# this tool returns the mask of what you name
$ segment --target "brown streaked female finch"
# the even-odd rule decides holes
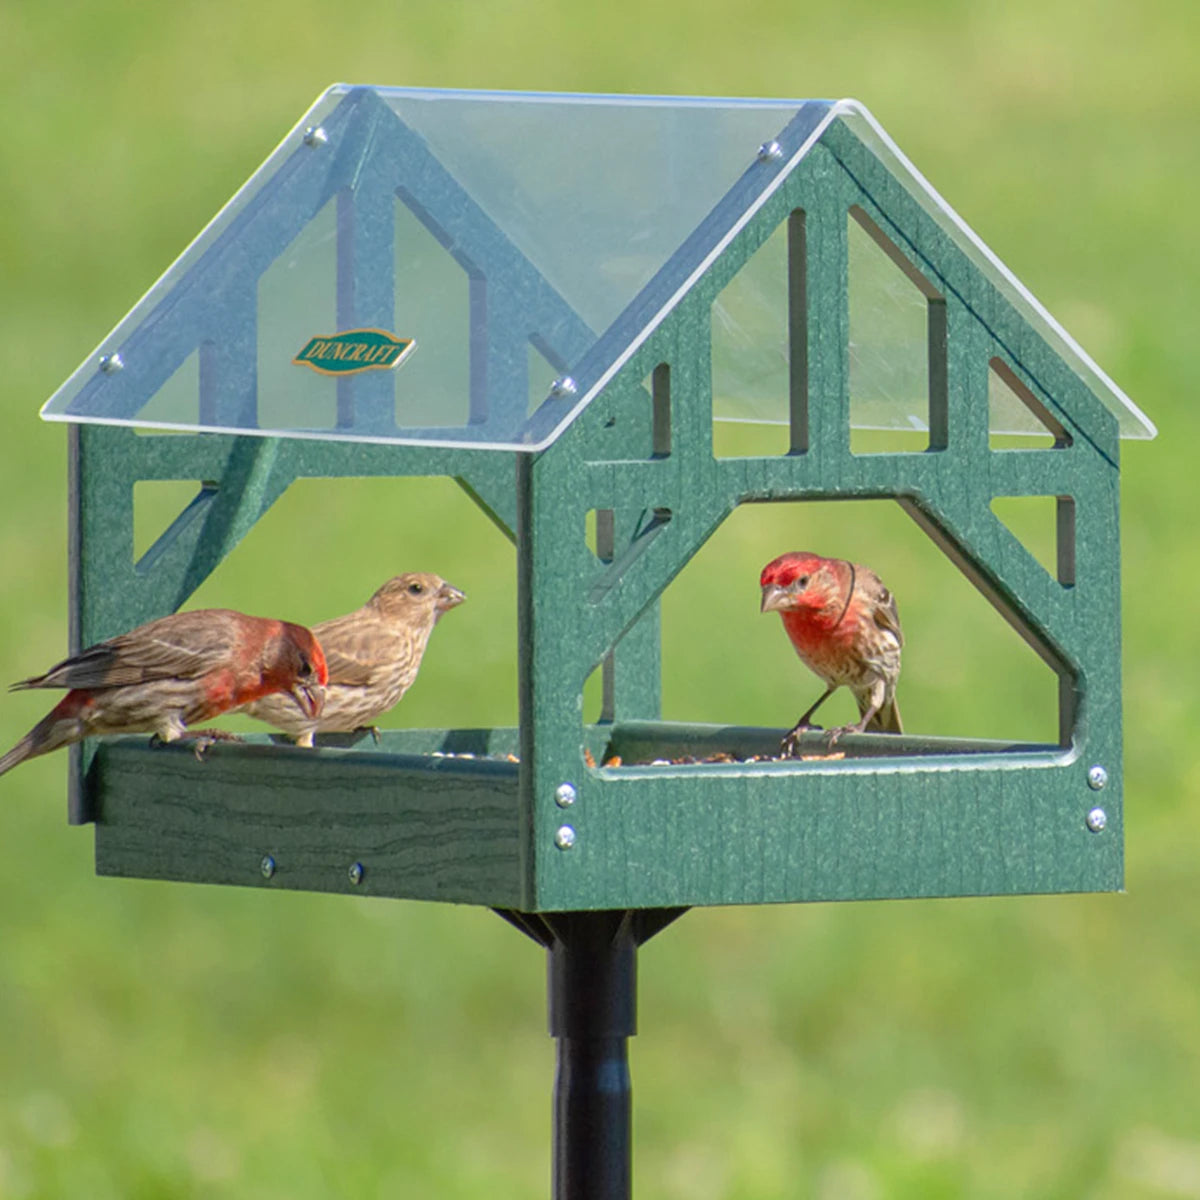
[[[318,717],[303,710],[287,696],[267,696],[245,706],[243,711],[288,733],[299,746],[312,746],[315,732],[351,732],[366,727],[378,738],[372,722],[401,699],[416,678],[430,634],[443,613],[465,601],[465,594],[434,574],[408,573],[388,579],[360,609],[312,627],[325,653],[329,671],[324,708]]]
[[[186,729],[266,694],[287,693],[289,703],[315,717],[320,714],[327,671],[322,649],[308,628],[286,622],[249,616],[229,609],[209,609],[172,614],[95,645],[57,664],[44,674],[14,683],[11,690],[38,688],[68,688],[66,697],[0,760],[0,776],[24,760],[95,735],[153,732],[162,742],[201,735]]]
[[[843,734],[868,730],[898,733],[903,731],[895,694],[900,671],[903,639],[895,598],[872,570],[845,560],[825,558],[809,552],[792,552],[774,559],[761,571],[761,612],[779,611],[786,632],[802,662],[825,682],[826,689],[784,738],[780,749],[786,754],[795,754],[801,731],[817,728],[809,723],[819,706],[841,686],[849,687],[859,707],[860,721],[831,730],[827,738],[831,747]]]

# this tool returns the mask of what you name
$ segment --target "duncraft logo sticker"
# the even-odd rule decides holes
[[[415,348],[415,340],[400,338],[381,329],[369,328],[339,332],[334,334],[313,336],[292,361],[322,374],[345,375],[370,370],[396,368]]]

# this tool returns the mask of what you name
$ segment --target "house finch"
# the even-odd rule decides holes
[[[315,625],[313,629],[325,652],[329,673],[325,704],[319,716],[302,710],[285,695],[265,696],[244,707],[245,712],[290,734],[298,746],[313,746],[314,732],[349,732],[367,726],[401,699],[416,678],[430,634],[441,615],[464,601],[466,595],[434,574],[410,573],[388,579],[362,607],[350,613]]]
[[[327,669],[322,649],[308,628],[276,620],[252,617],[224,608],[177,613],[149,622],[129,632],[93,646],[61,662],[42,675],[14,683],[11,690],[46,687],[71,689],[46,716],[0,760],[0,775],[25,760],[91,736],[151,731],[165,743],[185,735],[186,726],[217,716],[255,697],[284,691],[313,716],[320,712]]]
[[[808,724],[818,707],[842,685],[851,688],[861,715],[859,722],[832,730],[829,735],[830,746],[844,733],[872,730],[899,733],[903,731],[895,697],[903,640],[895,599],[874,572],[861,565],[804,552],[792,552],[776,558],[763,569],[760,579],[762,612],[779,611],[785,629],[800,659],[825,682],[826,690],[802,716],[782,742],[783,753],[795,753],[800,732],[817,727]]]

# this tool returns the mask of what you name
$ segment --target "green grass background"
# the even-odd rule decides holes
[[[1200,45],[1191,5],[1178,0],[793,5],[771,0],[585,4],[479,0],[130,4],[0,0],[0,680],[41,670],[66,650],[65,433],[35,412],[331,81],[505,88],[861,98],[976,230],[1160,425],[1160,440],[1123,446],[1128,895],[695,911],[642,953],[641,1034],[633,1045],[638,1192],[670,1200],[1200,1197],[1200,769],[1195,751],[1197,350]],[[65,827],[63,756],[28,763],[0,784],[0,1199],[518,1197],[547,1194],[551,1064],[540,953],[489,913],[448,907],[95,879],[89,831]],[[734,515],[666,599],[667,715],[784,724],[816,693],[772,623],[756,617],[756,571],[772,554],[800,546],[866,558],[900,594],[910,646],[901,696],[910,725],[927,732],[1038,733],[1053,717],[1045,671],[891,506],[756,509]],[[512,553],[448,482],[371,481],[297,486],[195,598],[313,620],[353,607],[394,570],[437,569],[471,594],[437,631],[421,680],[394,719],[412,725],[512,721],[515,709]],[[0,701],[0,743],[7,747],[41,714],[45,700],[16,694]]]

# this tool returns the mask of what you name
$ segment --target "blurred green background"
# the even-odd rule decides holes
[[[1197,661],[1194,449],[1200,424],[1194,284],[1200,273],[1194,206],[1200,175],[1200,36],[1183,0],[848,3],[802,7],[773,0],[597,5],[449,0],[328,6],[307,2],[129,4],[6,0],[0,8],[0,91],[6,116],[0,160],[0,681],[40,671],[66,651],[65,432],[35,412],[331,82],[596,91],[858,97],[1006,263],[1160,425],[1159,442],[1123,444],[1128,895],[709,910],[690,914],[642,953],[641,1034],[634,1042],[635,1172],[640,1195],[692,1200],[1073,1197],[1200,1197],[1200,813],[1192,671]],[[438,906],[95,879],[89,831],[65,826],[65,756],[27,764],[0,783],[0,1198],[522,1197],[548,1194],[551,1063],[540,952],[487,912]],[[739,510],[665,598],[668,716],[785,724],[816,694],[773,622],[757,618],[756,572],[775,552],[804,547],[868,560],[899,593],[909,641],[901,695],[908,724],[925,732],[1038,734],[1053,718],[1046,672],[892,505]],[[298,485],[194,599],[311,620],[352,608],[397,569],[436,569],[471,594],[436,632],[421,678],[392,721],[410,725],[512,722],[515,715],[513,554],[448,481]],[[13,694],[0,703],[0,744],[6,748],[42,714],[45,698]]]

